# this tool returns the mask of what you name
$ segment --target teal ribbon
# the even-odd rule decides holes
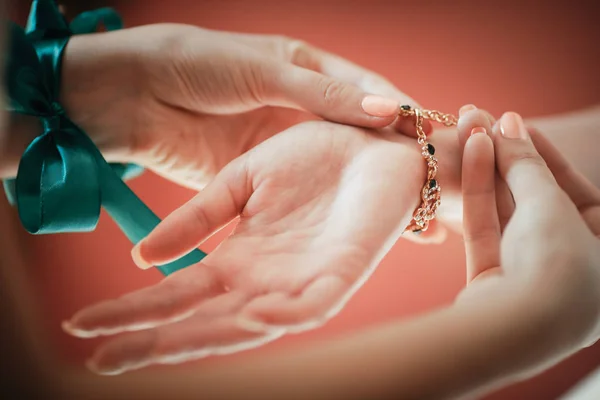
[[[122,25],[121,18],[113,9],[105,8],[80,14],[68,25],[52,0],[34,0],[28,22],[25,30],[15,24],[10,24],[10,40],[7,58],[6,85],[9,99],[9,111],[38,117],[42,121],[43,130],[28,146],[21,158],[16,178],[5,181],[4,185],[8,199],[18,207],[19,217],[25,229],[32,234],[45,234],[69,232],[88,232],[96,229],[101,209],[103,207],[133,244],[137,243],[154,229],[160,220],[124,183],[123,178],[133,177],[143,170],[135,165],[109,164],[87,135],[69,119],[59,102],[60,75],[62,56],[69,39],[73,34],[94,32],[101,22],[108,29],[119,29]],[[166,275],[198,262],[207,255],[197,249],[175,261],[156,268]]]

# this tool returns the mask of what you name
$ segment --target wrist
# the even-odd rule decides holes
[[[549,326],[550,333],[555,336],[555,340],[559,342],[564,346],[576,351],[596,341],[600,330],[600,292],[598,288],[600,284],[600,278],[597,273],[591,262],[574,262],[566,263],[558,268],[546,268],[543,275],[536,280],[531,286],[530,292],[533,298],[531,302],[536,303],[540,318],[544,318]]]
[[[475,351],[483,351],[489,355],[490,370],[481,372],[490,376],[502,377],[508,382],[526,379],[549,368],[582,348],[591,331],[591,321],[597,321],[591,314],[592,310],[577,292],[574,283],[552,282],[548,279],[540,279],[524,282],[522,275],[515,279],[511,276],[503,275],[489,277],[473,283],[469,290],[471,295],[460,297],[455,306],[461,313],[485,315],[487,322],[480,316],[478,322],[481,335],[488,337]]]
[[[62,62],[60,101],[70,119],[88,135],[107,159],[120,161],[130,158],[134,145],[133,135],[137,122],[136,114],[125,106],[133,99],[140,96],[140,83],[141,74],[135,51],[131,51],[126,42],[120,38],[121,31],[94,34],[76,35],[71,38],[65,50]]]

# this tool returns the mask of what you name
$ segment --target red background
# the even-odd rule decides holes
[[[598,70],[600,27],[597,6],[564,2],[554,6],[548,3],[497,2],[371,1],[242,1],[140,0],[112,2],[123,15],[128,26],[162,22],[181,22],[215,29],[259,33],[277,33],[302,39],[352,60],[389,78],[401,89],[428,107],[452,112],[465,103],[473,103],[496,114],[511,109],[528,116],[538,116],[577,109],[600,101]],[[70,362],[81,363],[90,355],[94,342],[78,340],[63,334],[59,327],[61,321],[88,304],[155,283],[162,277],[157,271],[139,271],[129,258],[130,245],[110,219],[104,215],[96,232],[87,234],[27,237],[35,262],[37,288],[49,331],[59,352]],[[444,245],[425,248],[402,241],[390,252],[374,275],[340,315],[321,329],[283,339],[264,348],[236,355],[199,361],[203,363],[225,362],[235,357],[252,357],[268,351],[279,351],[283,347],[304,345],[312,340],[330,337],[384,321],[408,317],[451,302],[464,283],[464,253],[460,237],[453,235]],[[489,399],[552,399],[563,393],[582,377],[600,364],[600,347],[595,345],[539,377],[496,393]],[[160,216],[164,216],[191,197],[194,193],[147,173],[131,183],[132,187]],[[204,249],[210,251],[223,234],[212,239]]]

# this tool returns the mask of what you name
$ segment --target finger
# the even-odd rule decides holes
[[[559,186],[564,190],[580,212],[590,229],[596,236],[600,236],[600,190],[581,173],[572,166],[572,165],[551,142],[540,133],[534,129],[528,129],[531,136],[533,143],[548,166]]]
[[[379,75],[350,61],[311,45],[303,41],[276,35],[261,35],[229,33],[231,38],[260,52],[291,64],[323,74],[346,83],[353,84],[368,92],[395,99],[400,103],[417,107],[419,105],[415,100],[398,90],[391,82]]]
[[[467,141],[464,149],[462,175],[464,237],[467,262],[467,283],[487,271],[500,265],[500,244],[501,236],[496,204],[495,187],[495,174],[494,151],[492,141],[483,128],[474,128],[472,134]]]
[[[287,43],[290,62],[303,68],[310,69],[339,80],[355,85],[365,91],[396,100],[400,105],[410,105],[413,109],[421,106],[416,101],[399,90],[390,82],[378,74],[368,70],[338,56],[309,45],[303,42],[291,40]],[[397,118],[394,128],[398,131],[416,138],[417,134],[413,118]],[[432,132],[432,126],[430,121],[425,120],[422,127],[427,135]]]
[[[391,82],[380,75],[338,56],[298,40],[287,39],[282,46],[286,47],[287,58],[289,62],[306,69],[312,70],[333,78],[356,86],[367,92],[393,99],[403,105],[409,105],[412,109],[422,107],[412,98],[399,90]],[[395,127],[398,131],[417,137],[417,133],[413,122],[406,118],[398,118]],[[423,124],[424,131],[429,134],[432,129],[431,122],[426,120]]]
[[[523,122],[522,118],[514,112],[507,112],[502,117],[499,124],[499,133],[494,135],[494,144],[497,167],[502,177],[507,184],[513,196],[516,206],[529,200],[537,200],[545,198],[556,198],[556,194],[561,191],[554,178],[544,161],[537,151]]]
[[[493,132],[493,128],[496,123],[495,119],[490,113],[471,104],[468,104],[460,108],[459,112],[458,131],[460,147],[464,149],[467,140],[470,136],[472,130],[477,127],[482,127],[488,132]],[[496,206],[497,204],[501,232],[514,212],[514,201],[506,183],[499,175],[496,175],[495,181]]]
[[[504,230],[515,210],[515,205],[513,197],[511,192],[507,184],[501,176],[497,172],[495,175],[495,181],[496,203],[497,208],[500,227],[501,232],[504,232]]]
[[[295,65],[304,69],[311,70],[344,83],[356,86],[366,93],[370,93],[394,100],[399,104],[409,105],[414,108],[421,107],[415,100],[400,91],[388,80],[377,74],[345,59],[308,44],[302,41],[288,38],[281,36],[265,35],[231,34],[232,38],[240,43],[244,43],[263,54],[267,54],[287,63]],[[394,126],[399,132],[416,137],[417,133],[413,122],[406,118],[399,118]],[[430,133],[432,129],[430,121],[424,121],[424,129],[426,133]]]
[[[479,127],[485,129],[486,132],[492,132],[492,128],[495,122],[495,120],[490,113],[471,104],[467,104],[459,109],[459,119],[457,125],[460,149],[464,149],[466,143],[470,136],[473,129]]]
[[[77,337],[88,338],[103,335],[111,335],[122,332],[140,330],[187,318],[199,304],[206,300],[225,293],[226,289],[219,281],[214,271],[200,263],[175,273],[154,286],[131,293],[117,299],[105,301],[82,310],[75,314],[70,320],[63,323],[63,329],[68,333]]]
[[[238,319],[240,325],[250,330],[261,331],[268,331],[274,328],[278,329],[282,328],[288,331],[297,332],[314,328],[319,326],[339,312],[342,307],[349,297],[350,284],[337,276],[326,276],[318,279],[309,285],[298,296],[291,296],[287,293],[272,293],[256,298],[243,308]]]
[[[528,131],[537,150],[546,163],[560,187],[567,193],[572,201],[580,210],[592,206],[596,206],[600,205],[600,190],[583,175],[577,170],[571,164],[551,142],[540,133],[531,127]]]
[[[394,129],[399,132],[412,137],[418,137],[416,129],[416,118],[412,116],[410,117],[405,117],[399,116],[396,120],[394,124]],[[425,119],[423,122],[423,130],[426,135],[430,135],[433,131],[433,127],[430,121]]]
[[[275,63],[267,59],[269,63],[262,68],[263,76],[255,79],[261,79],[262,83],[256,86],[262,88],[263,93],[258,96],[264,104],[272,106],[290,107],[304,110],[331,121],[347,124],[372,128],[381,128],[389,125],[394,122],[399,111],[399,104],[397,100],[367,93],[358,87],[313,71],[289,64],[283,63]]]
[[[251,184],[246,172],[245,161],[237,159],[225,167],[203,190],[190,201],[168,216],[145,238],[132,249],[132,257],[135,263],[142,269],[146,269],[152,266],[165,264],[179,258],[197,247],[205,240],[239,215],[251,194]]]
[[[116,375],[128,371],[142,368],[154,364],[167,364],[180,363],[206,357],[215,354],[226,354],[245,350],[261,346],[282,336],[285,332],[281,330],[274,330],[267,333],[263,332],[252,332],[241,329],[237,324],[234,317],[226,317],[212,320],[194,316],[183,321],[149,330],[127,334],[113,339],[102,345],[94,354],[87,364],[92,371],[105,375]]]

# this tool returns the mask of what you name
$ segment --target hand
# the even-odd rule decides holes
[[[491,133],[494,144],[483,128],[475,128],[466,142],[464,150],[462,186],[464,205],[464,232],[467,257],[467,279],[469,284],[459,297],[459,302],[480,302],[487,299],[513,298],[525,293],[529,301],[522,306],[530,308],[532,327],[536,319],[543,318],[548,328],[543,334],[547,345],[538,368],[548,366],[600,338],[600,196],[600,191],[571,167],[556,149],[541,135],[536,132],[528,133],[520,117],[513,113],[506,113]],[[515,209],[502,234],[496,205],[495,184],[495,165],[514,197]],[[465,138],[472,132],[462,132]]]
[[[91,35],[74,36],[69,43],[63,60],[62,101],[70,117],[88,133],[109,161],[138,163],[175,182],[200,190],[230,161],[269,137],[300,122],[321,117],[345,123],[374,127],[387,126],[395,120],[399,103],[416,104],[386,80],[345,60],[297,41],[273,36],[247,35],[210,31],[190,26],[161,24]],[[14,120],[9,150],[0,155],[0,176],[14,176],[19,155],[30,140],[26,132],[38,132],[37,120]],[[408,238],[418,242],[443,241],[446,231],[434,224],[425,234]],[[412,121],[403,117],[393,124],[397,131],[416,135]],[[392,98],[391,104],[377,103],[363,91],[376,93]]]
[[[444,182],[443,187],[444,192],[442,203],[436,220],[438,224],[443,224],[459,234],[463,234],[463,199],[461,187],[461,177],[462,151],[471,132],[476,127],[491,132],[497,121],[489,112],[477,108],[470,103],[460,108],[458,124],[458,136],[455,128],[447,128],[436,131],[433,137],[436,142],[436,148],[443,148],[444,154],[440,159],[441,167],[439,172],[440,180]],[[500,176],[496,173],[495,182],[496,203],[500,220],[501,231],[514,211],[514,202],[506,184]],[[441,242],[443,237],[438,234],[439,238],[437,241]]]
[[[63,75],[62,100],[71,118],[86,130],[110,161],[136,162],[180,184],[197,189],[204,187],[222,167],[235,158],[269,137],[299,122],[320,117],[341,123],[380,129],[394,122],[400,103],[416,104],[383,78],[340,58],[300,42],[282,37],[218,32],[185,25],[158,24],[111,32],[73,37],[66,50]],[[410,121],[403,120],[395,127],[404,132],[414,132]],[[367,92],[379,94],[387,97],[368,96]]]
[[[408,224],[418,204],[420,190],[425,180],[425,167],[416,141],[393,133],[380,133],[323,122],[308,122],[294,127],[264,142],[227,165],[204,190],[191,201],[169,216],[133,250],[140,267],[163,264],[193,249],[214,232],[239,216],[236,230],[200,263],[175,273],[156,285],[88,308],[77,313],[64,328],[75,336],[86,337],[136,331],[108,341],[93,355],[93,370],[108,374],[117,373],[155,363],[179,362],[213,354],[220,354],[257,346],[284,334],[317,327],[334,316],[368,277]]]

